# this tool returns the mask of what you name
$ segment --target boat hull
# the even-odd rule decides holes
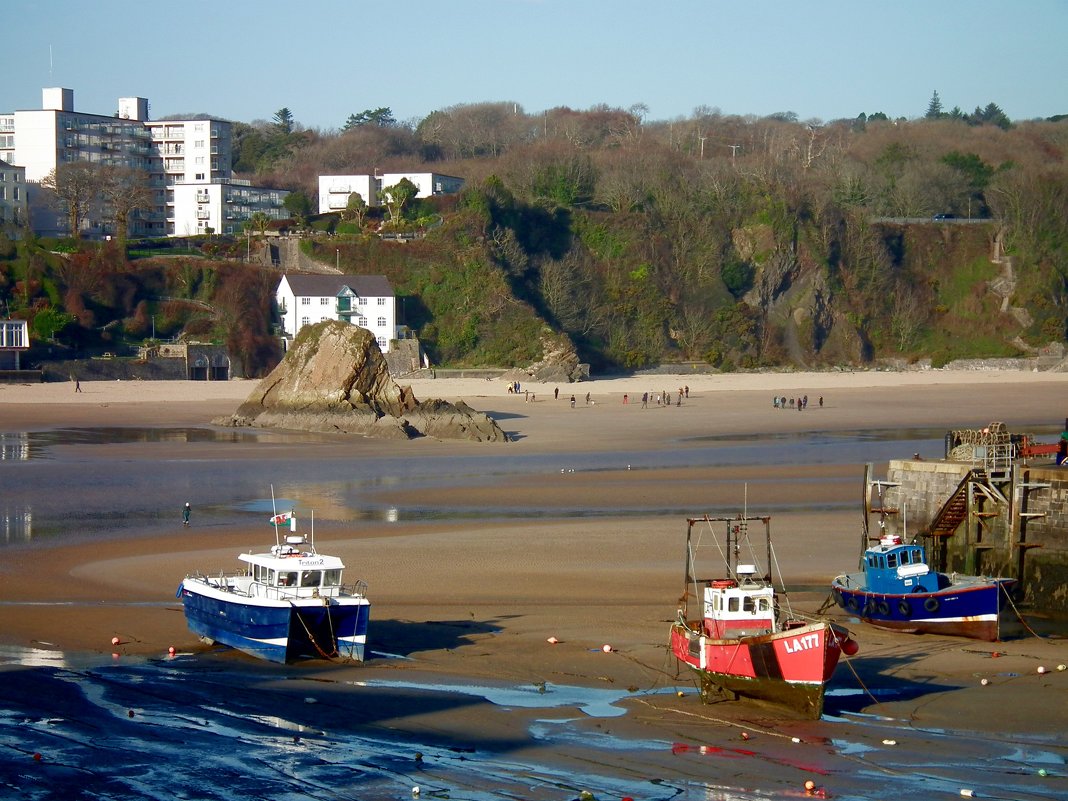
[[[1000,638],[1001,595],[1014,583],[1014,579],[968,577],[968,581],[957,583],[934,592],[916,592],[907,594],[875,593],[865,590],[863,573],[837,577],[832,583],[832,595],[843,610],[864,622],[882,629],[914,633],[933,633],[994,642]]]
[[[186,579],[180,589],[187,625],[192,632],[202,639],[220,643],[272,662],[285,663],[305,658],[339,658],[364,661],[370,606],[367,598],[352,596],[282,600],[251,598],[221,591],[205,583]]]
[[[672,626],[670,644],[675,656],[699,675],[704,700],[717,693],[738,695],[791,709],[806,717],[819,718],[822,714],[826,685],[840,658],[843,645],[849,637],[848,631],[833,624],[821,622],[766,634],[729,639],[717,639],[703,635],[700,621],[686,624],[677,623]]]

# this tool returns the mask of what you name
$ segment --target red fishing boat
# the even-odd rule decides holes
[[[825,690],[842,654],[855,655],[858,646],[844,627],[826,621],[807,618],[791,609],[785,591],[776,591],[770,572],[774,562],[770,531],[770,517],[705,517],[687,519],[685,592],[680,599],[677,619],[670,629],[670,648],[679,661],[693,669],[699,678],[703,701],[743,696],[787,708],[805,717],[818,718],[822,713]],[[699,548],[715,551],[722,566],[716,576],[699,578],[694,559]],[[749,531],[750,523],[763,523],[767,572],[760,575]],[[750,555],[750,562],[738,562],[743,552]],[[691,604],[699,605],[699,614],[691,615]]]

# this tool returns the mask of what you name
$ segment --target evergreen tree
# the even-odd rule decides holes
[[[925,115],[925,119],[937,119],[945,116],[940,98],[937,90],[935,90],[929,103],[927,111]]]

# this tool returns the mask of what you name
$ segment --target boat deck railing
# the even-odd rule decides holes
[[[206,575],[199,573],[190,574],[188,578],[201,581],[214,588],[229,592],[237,591],[252,598],[264,598],[270,600],[290,600],[320,598],[330,598],[346,596],[357,597],[366,597],[367,585],[366,581],[358,580],[349,585],[342,585],[326,587],[283,587],[270,585],[253,579],[245,572],[236,571]]]

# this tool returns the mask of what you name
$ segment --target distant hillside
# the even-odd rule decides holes
[[[526,366],[566,339],[595,371],[631,369],[680,360],[700,360],[725,370],[790,365],[809,367],[1015,355],[1065,339],[1068,309],[1068,120],[1011,123],[993,107],[972,115],[937,114],[921,120],[889,120],[878,114],[824,124],[785,117],[739,118],[704,109],[691,119],[646,125],[637,111],[557,109],[534,119],[510,105],[485,104],[437,111],[413,129],[393,124],[360,124],[337,134],[249,129],[242,132],[256,180],[312,193],[317,174],[422,169],[456,175],[467,181],[461,196],[416,201],[401,209],[374,208],[306,221],[325,237],[305,239],[304,251],[330,269],[388,275],[400,296],[399,313],[439,366]],[[79,351],[152,336],[194,335],[228,343],[253,372],[261,372],[279,358],[269,309],[275,272],[225,260],[246,255],[250,242],[217,237],[192,243],[198,255],[131,261],[107,246],[64,244],[81,252],[59,256],[55,243],[13,243],[0,235],[0,300],[7,315],[30,317],[37,340],[51,348]],[[419,234],[413,242],[383,241],[381,231]]]

